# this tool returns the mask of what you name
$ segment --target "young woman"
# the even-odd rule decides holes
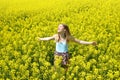
[[[94,42],[89,42],[81,40],[79,40],[73,37],[70,32],[69,29],[69,27],[68,26],[64,24],[60,24],[58,27],[58,33],[50,37],[41,38],[37,37],[37,40],[42,41],[40,40],[46,41],[51,40],[55,40],[56,42],[56,49],[54,54],[55,56],[53,57],[58,56],[62,56],[62,65],[65,66],[67,65],[69,57],[68,54],[68,43],[72,41],[80,44],[94,45],[94,47],[97,43],[93,41]]]

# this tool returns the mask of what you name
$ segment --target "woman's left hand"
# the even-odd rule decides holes
[[[94,46],[98,45],[97,44],[97,42],[93,41],[92,44]]]

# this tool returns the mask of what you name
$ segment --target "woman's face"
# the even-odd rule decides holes
[[[61,33],[65,31],[64,27],[61,23],[58,27],[58,32]]]

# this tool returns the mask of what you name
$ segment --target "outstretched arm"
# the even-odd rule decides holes
[[[95,41],[91,42],[83,41],[84,40],[79,40],[73,37],[71,37],[71,40],[74,42],[81,44],[92,45],[96,46],[97,44]]]
[[[90,44],[94,45],[98,44],[94,41],[93,42],[89,42],[81,40],[76,39],[73,41],[81,44],[86,44],[90,45]]]
[[[37,38],[38,41],[43,41],[54,40],[56,35],[52,35],[54,36],[42,38],[38,37]]]

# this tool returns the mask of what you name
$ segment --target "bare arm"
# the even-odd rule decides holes
[[[91,45],[95,45],[94,46],[98,44],[94,41],[92,42],[82,41],[84,40],[79,40],[73,37],[69,38],[71,39],[71,41],[81,44]]]
[[[37,38],[38,41],[43,41],[54,40],[56,35],[52,35],[54,36],[42,38],[38,37]]]

